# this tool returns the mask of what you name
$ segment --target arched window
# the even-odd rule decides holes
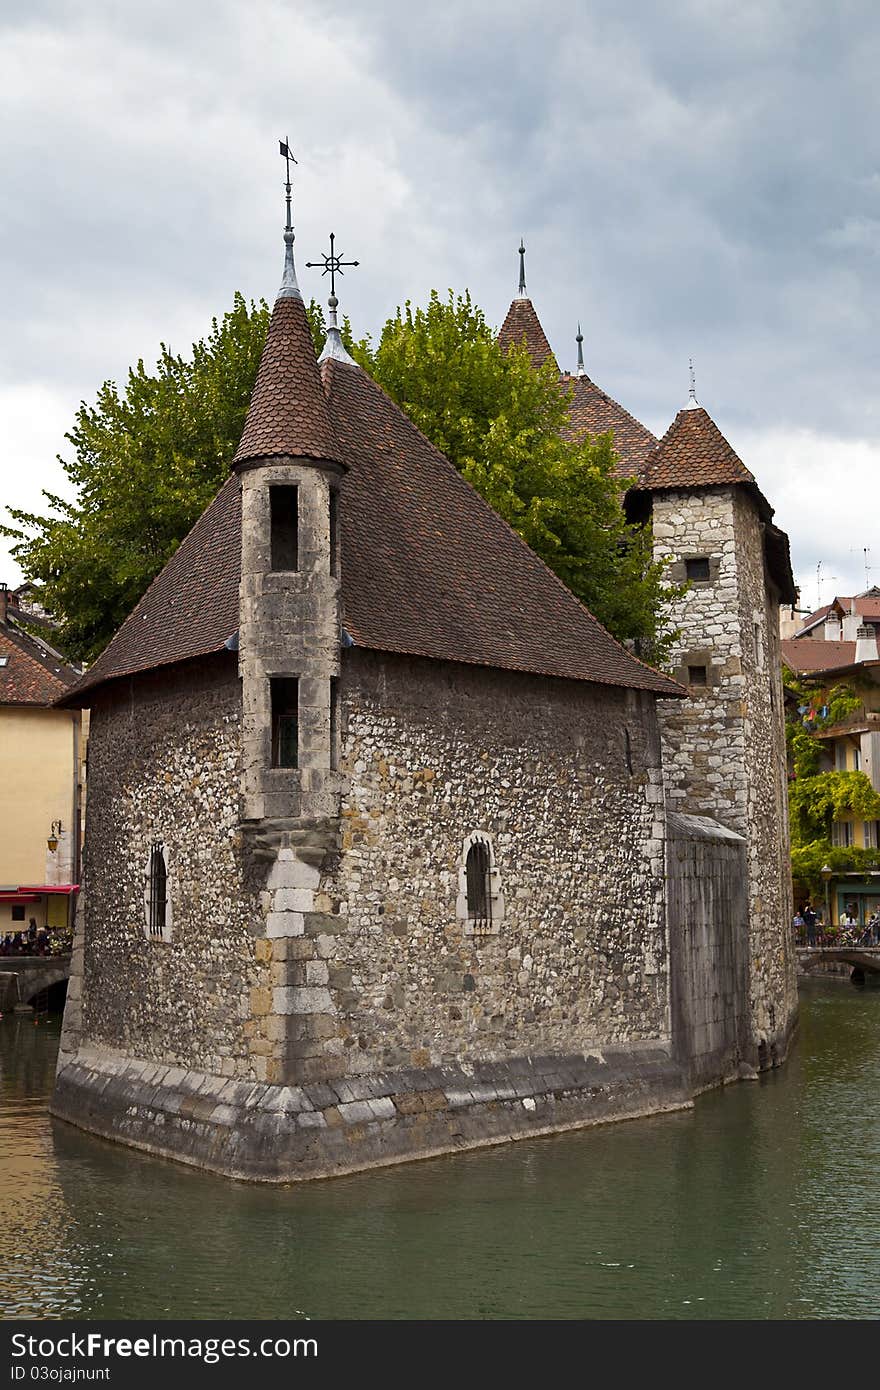
[[[145,875],[144,902],[147,935],[150,939],[168,941],[171,936],[171,914],[168,887],[168,863],[166,850],[163,841],[154,841],[151,847]]]
[[[478,831],[465,838],[460,861],[456,916],[464,922],[464,930],[467,935],[483,935],[497,932],[504,915],[504,899],[500,890],[500,876],[495,863],[491,838],[484,832]]]
[[[475,840],[468,850],[466,860],[466,890],[468,917],[477,930],[484,929],[491,924],[491,898],[489,881],[490,871],[490,857],[488,845],[483,841]]]

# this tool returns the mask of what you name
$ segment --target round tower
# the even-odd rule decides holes
[[[239,662],[243,691],[243,794],[245,822],[322,821],[336,814],[338,798],[336,704],[340,627],[338,565],[337,487],[344,470],[328,411],[302,297],[296,280],[289,194],[284,273],[273,311],[242,438],[232,465],[240,478],[242,513]]]

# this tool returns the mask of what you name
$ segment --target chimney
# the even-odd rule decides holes
[[[856,645],[854,661],[858,663],[869,661],[877,661],[880,657],[878,653],[878,645],[876,629],[871,626],[863,624],[857,629],[856,638]]]
[[[824,640],[829,641],[839,641],[841,637],[841,627],[839,615],[832,611],[826,617],[824,624]]]
[[[8,623],[8,587],[6,583],[0,583],[0,625],[6,626]]]

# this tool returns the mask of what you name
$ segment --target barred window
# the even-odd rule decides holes
[[[144,890],[144,906],[147,937],[152,940],[167,941],[171,940],[171,909],[169,893],[167,852],[163,841],[157,840],[152,843],[146,867]]]
[[[498,932],[505,913],[505,903],[501,891],[500,875],[495,860],[491,840],[487,833],[478,830],[465,839],[459,864],[458,893],[456,904],[456,915],[464,924],[465,934],[475,936]]]
[[[164,929],[167,900],[167,871],[165,863],[162,842],[156,842],[152,847],[150,859],[149,916],[149,934],[161,936]]]
[[[486,929],[491,925],[491,896],[489,883],[490,859],[488,844],[483,841],[474,841],[468,850],[466,862],[466,885],[468,916],[477,930]]]

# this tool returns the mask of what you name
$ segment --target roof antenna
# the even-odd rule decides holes
[[[286,160],[286,225],[284,235],[285,249],[284,272],[277,298],[302,298],[297,281],[293,254],[294,234],[292,221],[291,185],[290,162],[298,163],[290,150],[289,139],[279,141],[281,155]]]
[[[689,395],[687,403],[684,408],[690,410],[700,408],[696,397],[695,384],[695,375],[693,359],[689,359],[689,374],[690,378]]]
[[[583,355],[583,336],[580,323],[578,321],[578,331],[576,336],[577,350],[578,354],[577,359],[577,377],[586,377]]]
[[[865,590],[867,591],[870,586],[870,581],[869,576],[874,568],[869,561],[869,557],[871,553],[871,547],[850,547],[850,553],[856,553],[859,549],[863,556],[865,579]]]
[[[525,271],[525,249],[522,237],[519,249],[520,264],[519,279],[519,287],[518,298],[527,298]]]
[[[331,291],[328,301],[330,320],[327,332],[327,338],[319,358],[319,363],[331,358],[353,365],[357,365],[345,349],[337,323],[338,300],[335,291],[335,274],[344,275],[343,267],[358,267],[359,261],[355,260],[347,262],[342,259],[342,253],[335,253],[335,234],[330,232],[330,254],[322,253],[320,262],[306,262],[307,268],[322,268],[322,276],[329,273],[331,278]]]

